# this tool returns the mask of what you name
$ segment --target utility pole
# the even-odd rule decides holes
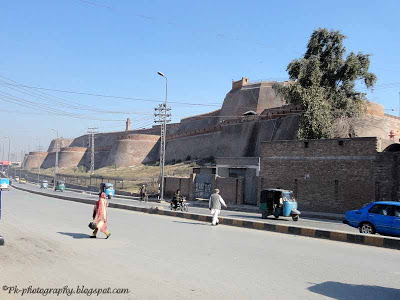
[[[53,129],[51,130],[56,132],[56,135],[57,137],[55,141],[56,153],[55,167],[54,176],[54,184],[53,188],[55,189],[56,185],[57,174],[58,164],[58,157],[59,145],[58,136],[59,138],[58,131],[59,130]]]
[[[166,76],[162,72],[158,72],[158,74],[166,79],[165,98],[165,103],[160,105],[158,109],[156,108],[155,118],[156,117],[161,117],[161,120],[157,120],[154,122],[158,123],[157,122],[161,123],[160,149],[160,155],[161,181],[160,183],[161,187],[160,196],[160,200],[163,201],[164,193],[164,177],[165,161],[166,139],[166,123],[170,121],[166,119],[171,115],[166,112],[171,110],[167,107],[168,85],[168,80]]]
[[[160,142],[160,169],[161,167],[160,174],[160,183],[161,187],[160,196],[160,200],[163,201],[164,197],[164,177],[165,161],[166,139],[166,131],[167,127],[166,124],[171,121],[166,119],[172,115],[167,113],[171,109],[167,107],[168,85],[168,80],[166,76],[162,72],[158,72],[158,74],[166,79],[165,98],[165,104],[160,104],[158,108],[155,108],[155,114],[154,114],[156,118],[155,123],[161,123]]]
[[[21,162],[20,167],[19,178],[21,178],[21,173],[24,161],[24,156],[23,149],[21,149]]]
[[[90,163],[91,161],[91,166],[90,171],[91,169],[91,175],[95,174],[94,173],[95,164],[94,157],[94,143],[95,135],[97,132],[96,130],[99,128],[91,127],[93,128],[88,128],[88,134],[92,135],[91,136],[90,141],[91,139],[90,145],[91,143],[91,156]]]
[[[40,138],[37,139],[39,144],[38,143],[38,148],[37,148],[39,153],[37,154],[39,154],[38,157],[38,183],[40,186],[40,173],[41,169],[40,156],[42,150],[41,147],[40,142]]]
[[[10,169],[10,163],[11,165],[10,157],[10,153],[11,149],[10,146],[11,140],[10,142],[10,137],[8,137],[9,142],[8,157],[8,161],[7,176],[9,179],[10,175],[9,176]]]
[[[4,139],[2,142],[2,165],[1,172],[3,173],[4,158]]]

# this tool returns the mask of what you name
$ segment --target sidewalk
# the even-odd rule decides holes
[[[321,219],[325,219],[332,220],[341,221],[345,220],[345,215],[343,214],[326,213],[322,212],[316,212],[304,211],[300,210],[301,212],[301,216],[303,217]],[[260,213],[258,206],[251,205],[247,205],[229,204],[226,210],[231,211],[241,212],[256,213]],[[208,200],[197,200],[195,201],[186,201],[192,207],[208,208]],[[166,204],[170,202],[164,201]]]
[[[344,214],[340,214],[319,212],[304,211],[300,210],[302,217],[319,219],[325,219],[330,220],[341,221],[345,220]],[[224,210],[239,212],[256,213],[260,213],[258,206],[251,205],[247,205],[229,204],[227,209]],[[203,199],[205,200],[186,201],[191,207],[208,208],[208,200]],[[172,199],[167,199],[162,202],[156,198],[149,198],[149,202],[159,203],[164,204],[169,204]],[[89,191],[75,189],[71,188],[66,188],[68,190],[80,193],[93,194],[97,194],[97,193]],[[139,197],[133,196],[128,196],[115,194],[114,198],[119,199],[117,198],[124,199],[136,199]]]
[[[337,221],[341,221],[345,220],[344,214],[340,214],[319,212],[303,211],[300,206],[301,217],[310,218],[332,220]],[[230,211],[250,213],[260,213],[258,206],[245,204],[241,205],[237,204],[229,204],[226,210]],[[203,201],[199,199],[194,201],[186,201],[191,207],[208,208],[208,200],[204,199]],[[66,190],[86,194],[97,195],[97,192],[90,191],[82,189],[70,188],[67,187]],[[137,199],[140,197],[134,195],[130,196],[115,194],[114,199]],[[153,197],[149,198],[149,202],[155,203],[168,204],[170,203],[171,199],[166,199],[162,202],[158,199]]]

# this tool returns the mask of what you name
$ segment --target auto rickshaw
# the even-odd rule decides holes
[[[115,192],[113,185],[114,184],[108,183],[101,183],[100,186],[100,193],[103,192],[105,193],[108,199],[110,199],[114,196]]]
[[[278,189],[266,189],[261,191],[260,198],[260,210],[262,213],[262,218],[266,219],[269,215],[273,215],[277,219],[281,216],[288,217],[292,217],[293,221],[298,221],[300,213],[297,209],[297,203],[294,196],[292,191],[288,190]]]
[[[60,180],[57,180],[56,182],[55,189],[53,190],[57,191],[61,191],[64,192],[65,190],[65,182]]]
[[[48,181],[47,180],[43,180],[41,183],[40,188],[43,189],[47,189],[48,187]]]

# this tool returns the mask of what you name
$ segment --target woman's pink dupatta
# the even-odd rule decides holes
[[[96,222],[97,226],[97,228],[101,231],[105,233],[107,230],[107,206],[108,204],[105,198],[100,198],[97,202],[95,207],[96,213],[94,221]]]

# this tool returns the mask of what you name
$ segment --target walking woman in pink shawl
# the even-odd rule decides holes
[[[97,233],[99,229],[106,235],[106,239],[110,238],[110,233],[107,229],[107,208],[108,204],[106,200],[106,196],[104,192],[102,192],[99,197],[99,199],[96,204],[94,208],[93,215],[94,220],[92,221],[97,224],[96,228],[93,232],[93,234],[90,238],[96,238]]]

